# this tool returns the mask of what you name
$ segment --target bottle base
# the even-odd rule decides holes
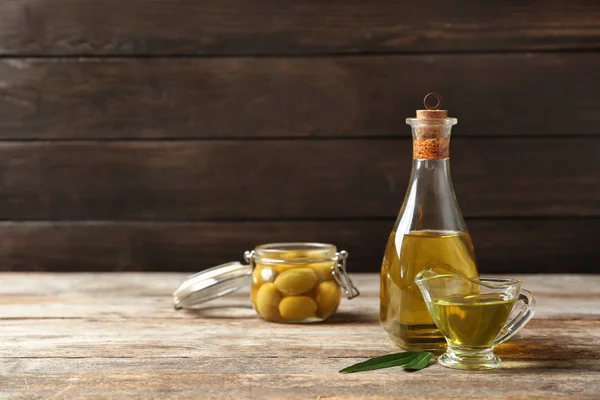
[[[397,346],[405,350],[412,351],[427,351],[439,354],[443,353],[446,349],[447,344],[445,339],[434,324],[420,325],[408,325],[395,322],[388,327],[384,327],[390,338]]]

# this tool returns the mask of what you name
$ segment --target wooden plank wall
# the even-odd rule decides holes
[[[325,1],[299,0],[4,0],[0,4],[0,269],[73,271],[134,270],[196,271],[229,260],[240,259],[243,251],[263,242],[296,240],[333,242],[349,251],[351,270],[377,272],[388,233],[403,199],[410,171],[411,137],[404,118],[413,115],[425,92],[442,92],[452,115],[460,118],[452,142],[453,179],[460,204],[474,239],[482,272],[597,272],[600,258],[597,244],[600,230],[600,3],[583,0],[555,0],[520,2],[364,0]]]

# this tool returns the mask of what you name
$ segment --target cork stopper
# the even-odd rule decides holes
[[[426,109],[416,111],[416,116],[417,122],[415,128],[415,137],[413,141],[413,159],[442,160],[449,157],[449,145],[450,139],[447,131],[449,128],[446,123],[446,118],[448,118],[448,110],[439,109],[442,105],[442,96],[436,93],[428,93],[424,99],[424,105]]]

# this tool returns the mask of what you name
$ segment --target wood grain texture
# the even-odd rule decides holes
[[[82,398],[185,398],[189,399],[220,398],[355,398],[386,399],[391,398],[448,399],[594,399],[600,397],[600,382],[597,378],[600,371],[600,323],[598,319],[600,276],[552,275],[519,276],[538,297],[538,314],[513,340],[495,350],[503,360],[502,369],[485,373],[473,373],[450,370],[434,365],[417,373],[407,373],[397,368],[350,375],[335,373],[341,368],[369,357],[397,351],[377,322],[378,278],[376,274],[352,276],[363,293],[357,299],[344,302],[328,324],[294,325],[263,322],[248,307],[247,291],[217,301],[195,313],[174,312],[171,308],[170,293],[185,276],[180,274],[76,274],[2,273],[0,293],[0,332],[5,340],[0,350],[0,367],[3,371],[0,398],[13,399]]]
[[[458,198],[473,234],[483,272],[595,271],[599,255],[591,239],[598,236],[600,209],[600,103],[598,96],[600,61],[600,5],[585,0],[487,4],[474,0],[445,2],[425,0],[416,5],[394,0],[359,1],[265,0],[128,0],[8,0],[0,2],[0,221],[0,269],[35,270],[196,270],[235,258],[257,243],[284,240],[315,240],[333,242],[349,250],[358,271],[378,270],[383,243],[404,196],[410,166],[410,134],[404,120],[415,112],[424,93],[435,90],[443,94],[451,114],[459,117],[453,140],[453,173]]]
[[[349,269],[356,272],[378,272],[388,234],[393,225],[393,219],[378,221],[364,221],[180,222],[0,222],[0,270],[40,271],[183,271],[194,272],[229,261],[242,260],[243,253],[259,244],[280,241],[330,242],[350,252]],[[596,251],[595,241],[600,235],[600,219],[565,219],[535,220],[531,219],[489,220],[470,219],[467,223],[474,241],[480,270],[484,273],[569,272],[593,273],[600,262],[600,252]]]
[[[339,141],[304,140],[300,141],[211,141],[138,142],[10,143],[0,143],[0,168],[2,179],[0,190],[0,220],[100,220],[131,219],[136,220],[245,219],[305,219],[392,218],[396,216],[405,193],[410,171],[411,140],[353,140]],[[574,139],[455,139],[453,146],[453,178],[462,209],[466,217],[515,216],[600,216],[600,165],[596,158],[600,148],[600,138]]]
[[[307,0],[296,0],[284,3],[271,0],[224,0],[217,2],[206,0],[118,1],[57,0],[51,3],[37,0],[8,0],[0,4],[0,53],[25,55],[52,54],[100,55],[163,54],[312,54],[337,53],[529,50],[600,49],[600,7],[594,2],[580,0],[484,4],[475,0],[456,2],[422,1],[417,4],[405,1],[382,0],[366,2],[357,0],[320,2]]]
[[[94,317],[78,319],[10,319],[0,322],[0,328],[7,340],[0,352],[0,358],[230,358],[240,358],[240,364],[245,365],[255,358],[278,358],[284,360],[298,358],[312,358],[318,360],[322,358],[366,358],[399,351],[377,322],[378,304],[368,311],[376,317],[368,321],[360,320],[354,323],[354,314],[341,314],[340,318],[322,326],[302,328],[273,326],[262,321],[250,307],[243,317],[221,318],[216,311],[208,317],[196,314],[196,318],[176,320],[169,318],[98,320]],[[497,353],[516,361],[541,361],[549,359],[568,361],[570,354],[579,359],[596,361],[594,369],[599,372],[600,321],[578,320],[565,321],[532,322],[515,341],[504,346],[504,351]],[[336,337],[341,342],[321,355],[316,355]],[[548,350],[550,346],[564,346],[554,351]],[[341,367],[335,366],[329,373],[336,373]],[[278,371],[263,371],[268,374]],[[265,349],[269,343],[273,347]]]
[[[235,138],[280,137],[411,137],[404,120],[419,108],[424,94],[434,89],[444,95],[451,116],[458,116],[460,122],[454,133],[460,137],[509,136],[600,135],[600,102],[596,89],[599,84],[600,56],[596,53],[544,53],[538,54],[422,55],[350,57],[280,58],[120,59],[0,59],[0,139],[11,139]]]
[[[256,314],[250,305],[249,294],[250,285],[213,303],[208,303],[193,311],[173,311],[171,293],[185,280],[186,274],[176,273],[41,273],[12,273],[2,272],[0,276],[4,281],[11,282],[0,291],[0,320],[12,321],[16,324],[23,320],[34,325],[42,323],[36,320],[62,319],[68,328],[68,320],[83,319],[98,324],[105,320],[115,324],[122,320],[134,318],[145,324],[161,324],[168,320],[189,320],[190,329],[196,329],[192,326],[199,318],[205,320],[224,319],[234,326],[238,320],[256,320]],[[536,311],[536,318],[555,321],[544,326],[552,329],[573,320],[580,320],[583,326],[593,326],[600,318],[600,310],[595,302],[600,296],[600,285],[596,285],[598,278],[593,275],[520,275],[526,287],[535,293],[538,303]],[[328,324],[345,324],[351,319],[354,324],[365,325],[378,322],[379,293],[379,280],[373,278],[373,274],[353,274],[352,279],[361,292],[361,301],[343,301],[342,309],[328,320]],[[30,283],[35,280],[35,287]],[[40,342],[39,346],[47,346]]]
[[[585,371],[575,376],[568,373],[561,374],[555,372],[532,374],[522,373],[510,375],[481,374],[475,379],[467,374],[416,375],[406,376],[390,373],[383,377],[379,375],[366,375],[341,378],[333,374],[312,375],[278,373],[270,374],[207,374],[193,373],[169,374],[160,371],[161,363],[154,364],[154,372],[149,374],[137,374],[133,368],[127,374],[101,375],[79,373],[66,376],[39,377],[34,375],[20,381],[21,376],[11,381],[2,390],[6,393],[23,393],[10,399],[46,399],[48,395],[69,398],[99,399],[121,397],[168,399],[210,399],[219,398],[225,394],[228,398],[243,399],[313,399],[317,398],[338,399],[396,399],[405,400],[422,399],[455,400],[460,398],[491,399],[596,399],[598,391],[597,371]],[[355,361],[349,358],[345,363],[339,362],[332,365],[333,369]],[[494,397],[489,397],[489,392],[495,393]],[[472,384],[477,381],[477,388]]]

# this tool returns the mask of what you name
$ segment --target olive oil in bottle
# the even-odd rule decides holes
[[[380,322],[390,337],[398,346],[408,350],[440,351],[445,349],[446,341],[436,326],[428,311],[420,291],[414,281],[415,276],[424,269],[430,269],[439,274],[456,274],[475,279],[478,275],[473,246],[457,202],[450,176],[449,155],[450,130],[457,122],[456,118],[447,118],[447,111],[435,109],[441,104],[441,96],[434,94],[438,101],[437,107],[429,107],[425,98],[426,110],[417,110],[417,118],[408,118],[407,123],[412,126],[413,140],[413,160],[410,184],[403,204],[387,244],[381,268],[380,309]]]
[[[426,231],[414,231],[399,237],[392,233],[389,239],[382,266],[380,318],[385,329],[396,344],[404,348],[434,350],[442,349],[445,341],[430,315],[421,293],[414,280],[416,274],[425,269],[430,269],[439,274],[460,274],[471,278],[477,276],[474,250],[468,233],[462,232]]]
[[[457,295],[432,301],[429,305],[432,315],[442,333],[453,347],[466,347],[474,350],[479,348],[484,349],[490,348],[509,316],[518,298],[505,299],[502,295],[494,293],[485,294],[465,296]]]

